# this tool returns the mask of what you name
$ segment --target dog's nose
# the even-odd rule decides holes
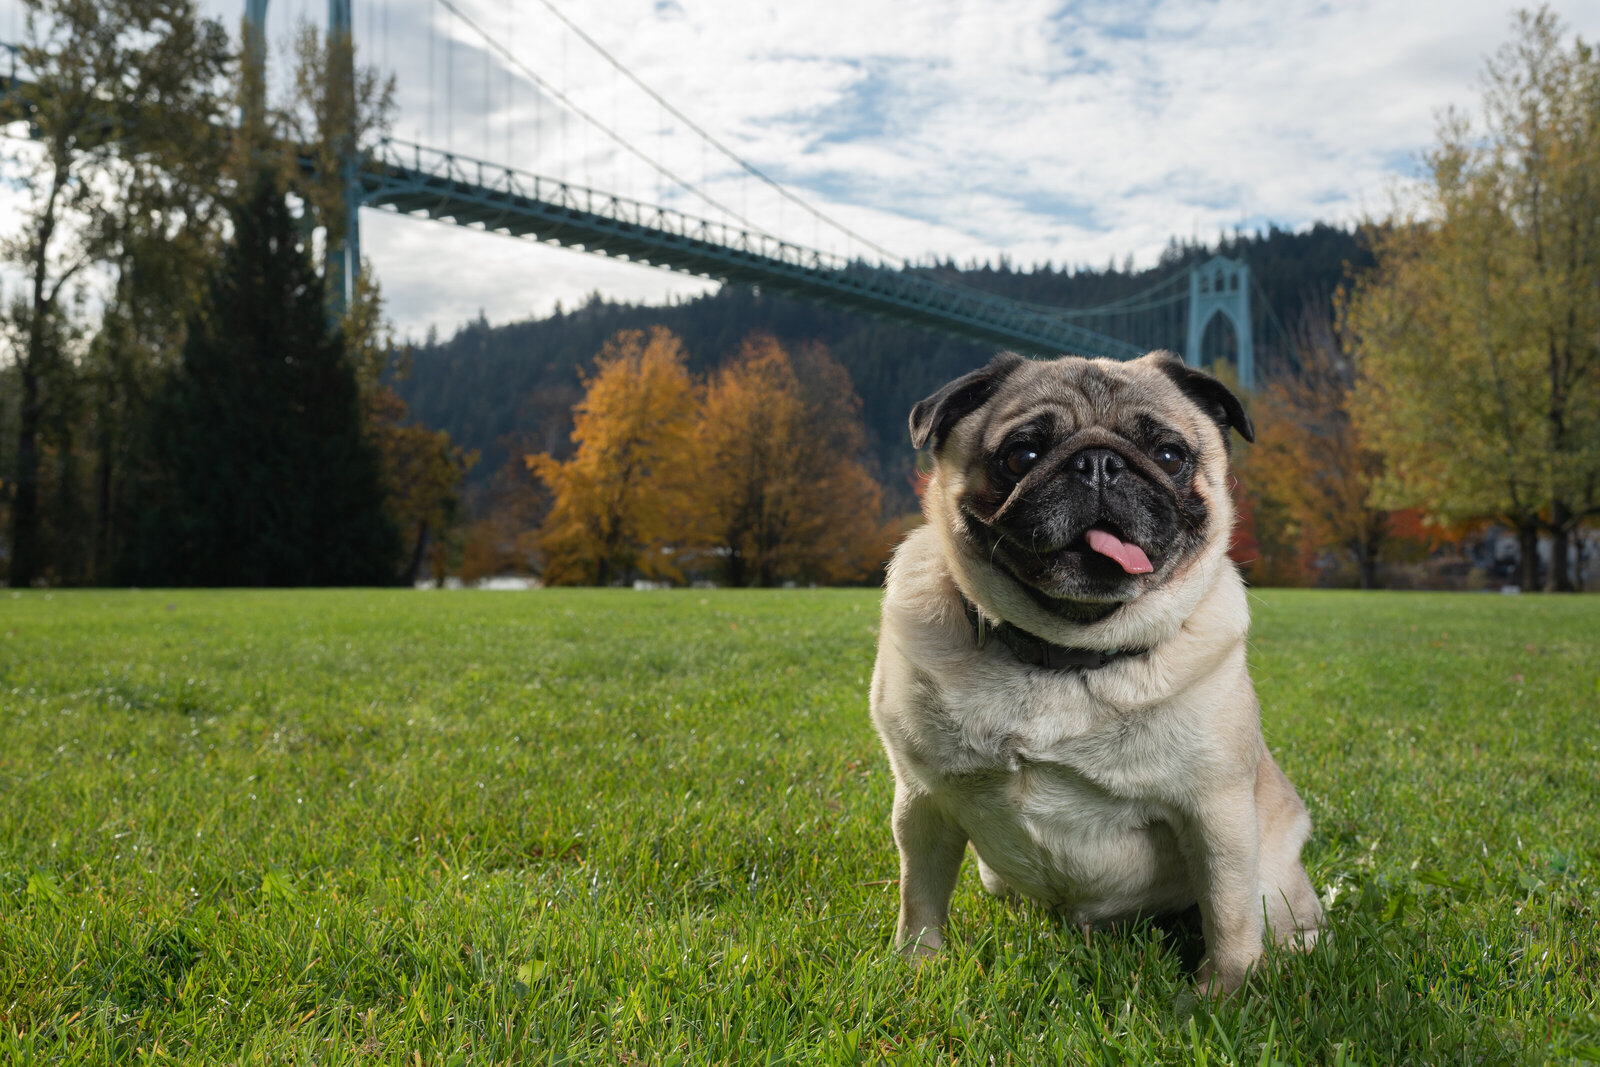
[[[1113,483],[1127,468],[1127,461],[1115,452],[1104,448],[1090,448],[1074,455],[1069,464],[1070,471],[1092,487],[1099,488]]]

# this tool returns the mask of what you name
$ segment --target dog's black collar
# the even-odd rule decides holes
[[[974,631],[978,645],[981,649],[991,637],[1005,645],[1020,662],[1050,670],[1098,669],[1120,660],[1144,654],[1148,649],[1103,651],[1078,648],[1069,648],[1054,644],[1007,623],[990,624],[972,602],[963,595],[962,600],[966,616]]]

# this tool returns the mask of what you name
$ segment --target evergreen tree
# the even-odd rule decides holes
[[[129,578],[144,584],[275,586],[385,584],[395,580],[399,538],[384,512],[377,454],[365,439],[357,383],[339,332],[329,329],[321,281],[298,237],[282,191],[264,175],[234,214],[234,236],[209,291],[205,309],[191,321],[182,358],[151,406],[150,467],[159,474],[132,557]]]
[[[516,450],[507,445],[526,438],[559,459],[570,455],[571,406],[581,391],[578,368],[592,368],[594,355],[614,333],[662,325],[681,339],[690,374],[703,375],[734,358],[752,332],[769,333],[792,353],[820,342],[847,372],[861,399],[867,470],[880,482],[891,511],[914,512],[914,456],[906,436],[906,416],[912,406],[944,383],[988,361],[996,347],[729,284],[718,292],[667,307],[610,303],[598,298],[542,319],[491,327],[480,319],[465,323],[447,341],[431,335],[413,354],[409,377],[394,386],[418,422],[446,431],[463,448],[480,450],[482,459],[468,479],[479,491]],[[1347,276],[1370,266],[1371,258],[1354,231],[1318,224],[1300,233],[1281,230],[1232,237],[1222,244],[1175,243],[1155,269],[1129,274],[1081,268],[1070,272],[1045,265],[1026,270],[980,265],[963,268],[948,260],[920,270],[933,278],[1027,302],[1064,307],[1099,306],[1123,300],[1218,252],[1247,261],[1262,296],[1255,305],[1256,372],[1265,380],[1293,372],[1292,359],[1268,341],[1285,333],[1267,320],[1274,312],[1290,322],[1300,310],[1327,319],[1332,295]],[[1171,315],[1181,343],[1182,316]]]

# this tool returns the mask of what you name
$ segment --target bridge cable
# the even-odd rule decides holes
[[[492,98],[492,71],[489,64],[485,63],[483,67],[483,120],[481,126],[482,142],[484,146],[484,156],[489,156],[493,150],[491,117],[495,110]]]
[[[1011,304],[1070,322],[1091,318],[1102,318],[1111,313],[1126,312],[1143,312],[1177,304],[1187,299],[1187,287],[1188,270],[1164,279],[1131,295],[1106,304],[1084,307],[1065,307],[1007,298]],[[942,285],[991,296],[998,295],[987,289],[964,282],[940,281]],[[1165,296],[1152,296],[1170,285],[1174,292]],[[1180,281],[1184,286],[1183,290],[1178,288]]]
[[[1252,286],[1266,310],[1268,319],[1278,330],[1280,337],[1280,343],[1288,343],[1293,337],[1277,314],[1275,309],[1269,300],[1254,273],[1252,271],[1251,280]]]
[[[509,69],[505,69],[502,81],[502,87],[505,99],[505,119],[503,127],[504,145],[504,157],[509,165],[512,154],[512,131],[515,114],[515,81]],[[506,16],[506,40],[515,44],[515,22],[513,10],[508,0],[503,0]]]
[[[813,207],[731,150],[708,131],[675,107],[627,68],[598,42],[557,8],[551,0],[538,0],[541,4],[598,54],[668,112],[701,137],[703,146],[708,144],[748,173],[769,186],[819,221],[896,263],[903,269],[911,269],[911,264],[907,260],[855,232]],[[1081,309],[1066,309],[1056,306],[1014,301],[1020,305],[1064,318],[1077,317],[1070,314]],[[946,281],[943,285],[987,296],[995,295],[986,290],[966,283]],[[1167,284],[1162,282],[1126,300],[1130,302]],[[702,172],[706,169],[702,160]]]
[[[736,164],[826,225],[908,269],[912,266],[904,258],[867,239],[825,215],[733,152],[626,68],[600,44],[555,7],[551,0],[539,0],[556,18],[669,113],[700,136],[702,144],[702,173],[706,172],[703,149],[707,143]],[[643,152],[576,103],[567,94],[544,79],[469,16],[452,0],[435,0],[471,28],[489,48],[545,92],[665,178],[688,191],[755,233],[773,236]],[[1014,304],[1068,320],[1101,310],[1097,308],[1068,308],[1014,300]],[[1186,272],[1164,280],[1110,306],[1128,305],[1147,297],[1186,276]],[[959,282],[941,282],[946,286],[986,296],[995,296],[982,288]],[[1153,300],[1143,310],[1188,296],[1176,291],[1169,298]],[[567,55],[563,46],[563,68]]]
[[[454,68],[455,46],[452,23],[447,23],[444,37],[446,84],[446,121],[445,134],[447,151],[453,152],[453,135],[455,114],[453,101],[454,85]]]
[[[518,70],[534,84],[604,134],[621,147],[672,181],[755,233],[781,240],[732,210],[641,151],[580,106],[558,88],[532,70],[468,16],[451,0],[434,0],[458,17],[480,36],[486,45]]]
[[[835,221],[790,191],[783,185],[741,157],[678,109],[628,69],[599,43],[558,9],[550,0],[538,0],[541,4],[610,64],[666,110],[732,162],[814,217],[861,244],[903,267],[908,265],[905,259]]]
[[[428,29],[428,58],[427,81],[427,134],[429,143],[437,143],[434,121],[435,75],[435,55],[437,34],[430,17]]]

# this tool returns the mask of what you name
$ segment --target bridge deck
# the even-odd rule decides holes
[[[1041,355],[1068,353],[1126,359],[1143,354],[1137,347],[1004,298],[944,284],[912,273],[873,267],[707,219],[407,143],[384,140],[368,158],[359,175],[364,204],[551,243],[820,302],[924,328]]]

